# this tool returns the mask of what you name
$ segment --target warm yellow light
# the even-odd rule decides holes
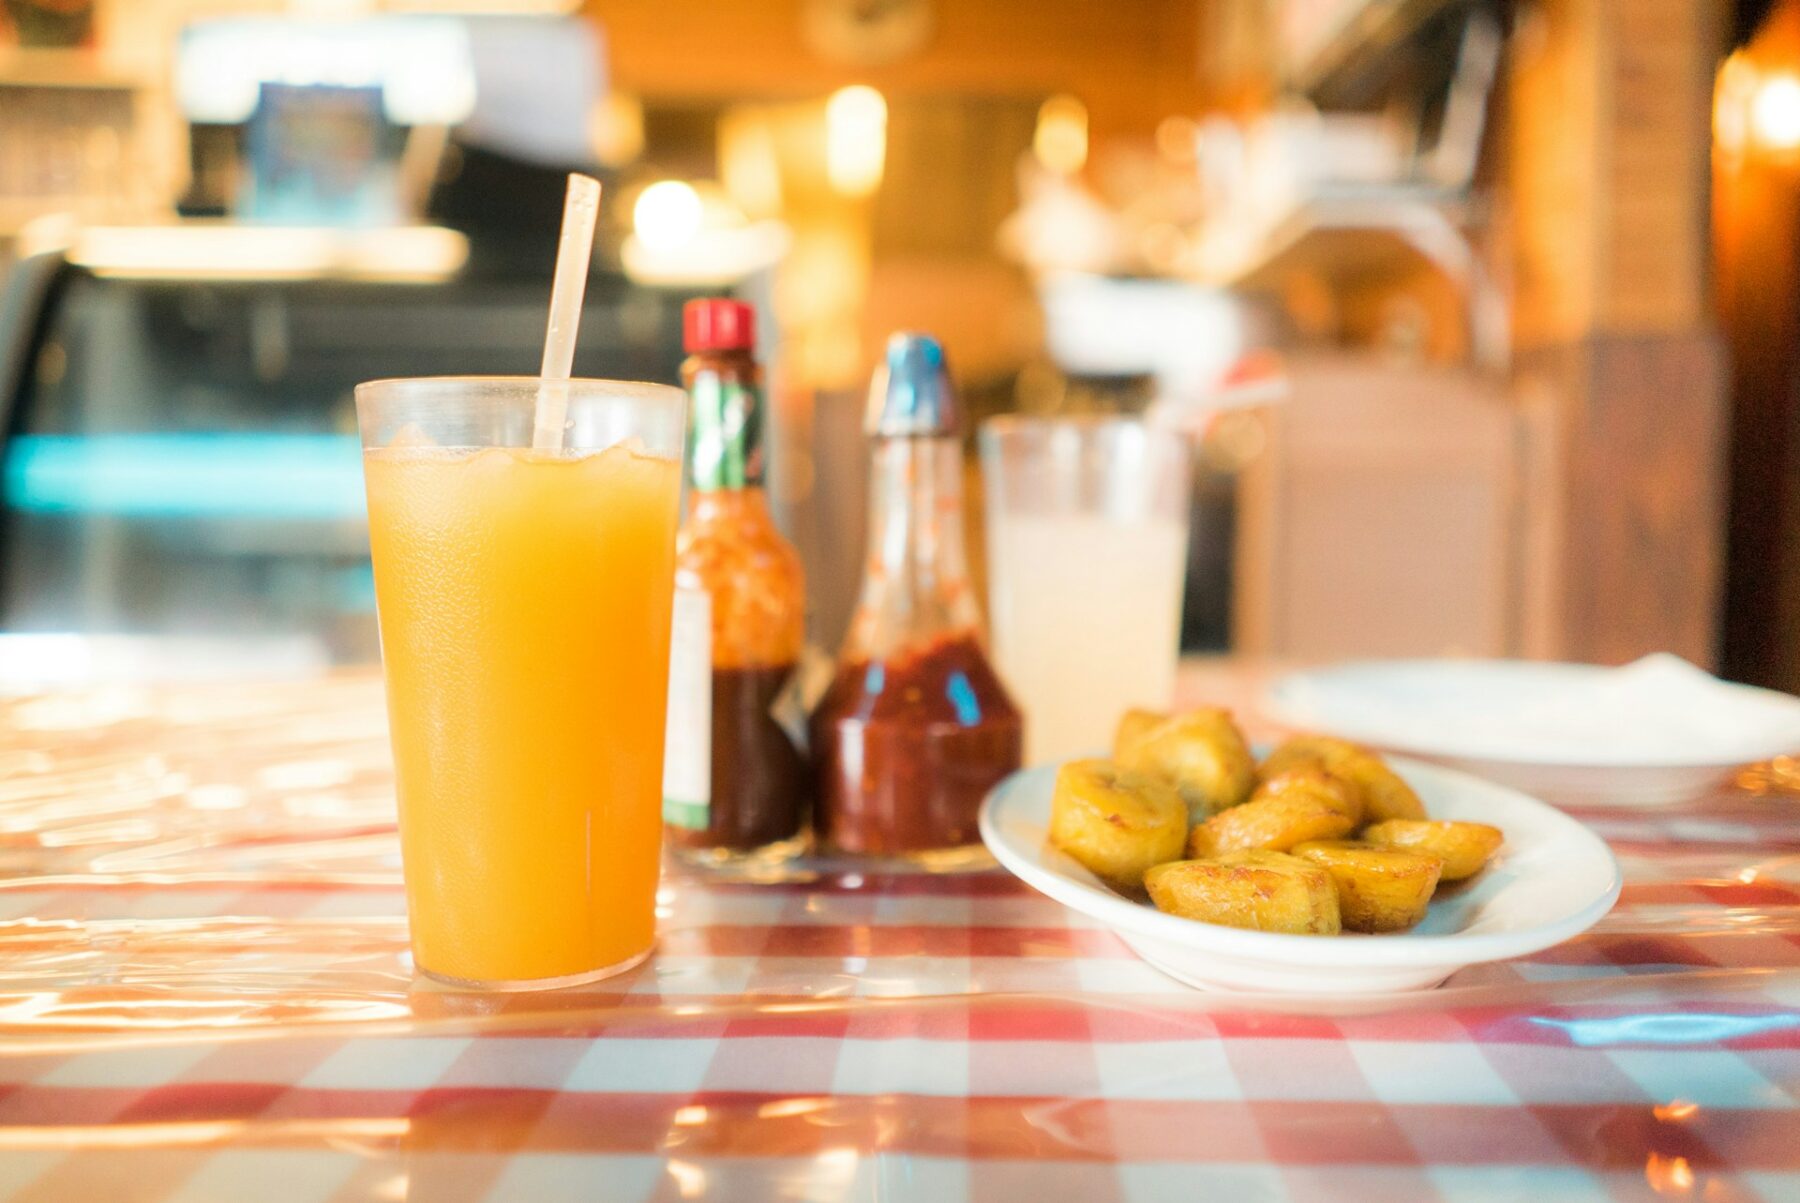
[[[1685,1196],[1691,1193],[1695,1184],[1695,1174],[1687,1158],[1678,1156],[1671,1157],[1652,1151],[1647,1157],[1645,1174],[1649,1185],[1658,1194]]]
[[[764,221],[718,229],[703,221],[701,230],[688,242],[675,248],[652,249],[635,235],[626,238],[620,248],[622,266],[629,278],[640,283],[662,286],[679,285],[714,288],[732,284],[781,260],[792,240],[787,227],[776,221]]]
[[[214,1147],[250,1136],[280,1142],[322,1142],[389,1141],[406,1138],[410,1130],[409,1118],[344,1117],[315,1119],[198,1120],[80,1125],[54,1124],[0,1127],[0,1151],[101,1149],[120,1150]]]
[[[782,210],[783,194],[780,166],[774,135],[767,120],[755,115],[735,115],[721,121],[719,132],[719,175],[725,190],[744,213],[753,218],[777,216]]]
[[[1757,88],[1750,109],[1750,124],[1753,135],[1763,149],[1781,152],[1800,150],[1800,78],[1785,73],[1766,77]]]
[[[653,251],[676,250],[690,242],[700,230],[703,218],[703,205],[698,193],[690,184],[676,180],[664,180],[649,185],[640,194],[633,208],[633,221],[636,234],[645,247]]]
[[[617,91],[609,93],[595,105],[591,118],[591,137],[596,157],[604,166],[617,167],[633,162],[642,152],[644,144],[644,115],[641,101],[634,95]]]
[[[838,90],[827,100],[827,118],[834,124],[847,124],[864,128],[885,125],[887,118],[887,105],[881,93],[874,88],[864,85],[850,85]]]
[[[1175,163],[1192,163],[1197,156],[1198,125],[1191,119],[1185,116],[1175,115],[1163,119],[1158,125],[1155,132],[1155,141],[1159,152],[1165,159]]]
[[[1699,1105],[1691,1101],[1679,1099],[1653,1107],[1653,1115],[1659,1120],[1665,1122],[1681,1122],[1689,1119],[1699,1112]]]
[[[1715,90],[1713,122],[1714,139],[1719,149],[1730,155],[1737,155],[1743,151],[1749,135],[1748,124],[1750,107],[1757,88],[1757,71],[1740,50],[1729,56],[1719,70]]]
[[[665,1165],[668,1176],[673,1179],[680,1199],[696,1199],[704,1196],[708,1183],[707,1171],[700,1165],[671,1158]]]
[[[853,85],[837,90],[826,103],[827,171],[832,186],[840,192],[854,196],[868,196],[878,189],[884,170],[887,117],[887,105],[880,92],[863,85]]]
[[[102,276],[129,278],[191,278],[241,280],[338,278],[400,282],[435,283],[454,275],[467,260],[467,239],[457,231],[426,226],[346,230],[323,228],[236,226],[197,222],[163,226],[129,227],[90,227],[74,232],[68,251],[70,261]]]
[[[1074,96],[1063,94],[1048,98],[1040,108],[1033,140],[1033,151],[1040,163],[1051,172],[1062,175],[1073,175],[1084,167],[1088,153],[1088,115],[1084,104]]]

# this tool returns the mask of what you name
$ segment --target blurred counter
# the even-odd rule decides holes
[[[447,229],[335,230],[196,224],[85,230],[66,248],[18,263],[0,308],[0,396],[18,398],[0,424],[0,631],[182,636],[309,644],[324,662],[369,661],[377,652],[352,388],[360,381],[397,375],[532,374],[541,352],[551,246],[540,273],[464,266],[470,250],[463,235]],[[683,291],[643,287],[598,270],[589,284],[575,369],[577,375],[669,381],[677,376]]]

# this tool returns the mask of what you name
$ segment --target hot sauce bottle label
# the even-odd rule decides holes
[[[707,829],[710,820],[712,761],[711,735],[712,731],[711,596],[705,589],[678,587],[674,593],[663,790],[663,819],[670,826],[693,830]]]
[[[760,390],[749,381],[724,377],[716,373],[704,373],[694,378],[690,390],[692,400],[688,433],[688,462],[691,481],[697,490],[736,489],[761,486],[764,476],[763,424],[759,416],[763,405]]]

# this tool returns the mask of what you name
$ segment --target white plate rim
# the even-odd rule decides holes
[[[1460,673],[1505,675],[1548,674],[1583,677],[1616,670],[1592,664],[1499,659],[1449,658],[1433,660],[1403,659],[1354,661],[1317,669],[1301,669],[1281,675],[1262,690],[1261,709],[1267,717],[1289,729],[1321,731],[1380,747],[1401,749],[1419,755],[1468,761],[1570,769],[1623,769],[1716,770],[1720,772],[1789,752],[1794,748],[1764,746],[1727,759],[1684,755],[1675,749],[1658,756],[1598,753],[1524,752],[1502,748],[1489,741],[1458,742],[1454,737],[1425,741],[1393,733],[1380,725],[1336,718],[1325,719],[1286,696],[1299,682],[1357,674],[1420,670],[1428,666],[1449,666]],[[1765,704],[1793,708],[1800,717],[1800,699],[1775,690],[1721,680],[1720,686],[1756,697]]]
[[[1598,852],[1610,868],[1610,882],[1585,905],[1555,921],[1516,931],[1481,933],[1422,933],[1342,938],[1273,933],[1216,925],[1168,914],[1042,866],[1016,849],[1000,834],[996,812],[1043,779],[1045,797],[1059,765],[1044,765],[1015,772],[992,790],[979,808],[978,827],[984,843],[1004,868],[1039,892],[1106,925],[1147,937],[1250,961],[1311,964],[1323,968],[1388,969],[1443,966],[1458,967],[1512,958],[1557,945],[1592,927],[1612,909],[1622,890],[1623,878],[1616,856],[1600,836],[1553,806],[1515,790],[1455,770],[1398,757],[1386,757],[1388,764],[1405,777],[1430,779],[1507,800],[1507,804],[1541,812],[1538,817],[1561,832],[1563,837]]]

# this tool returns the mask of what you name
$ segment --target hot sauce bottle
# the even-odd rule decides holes
[[[701,299],[684,308],[683,382],[691,398],[688,452],[689,512],[679,531],[663,818],[667,842],[678,856],[710,863],[783,858],[801,850],[812,782],[806,760],[775,716],[776,706],[800,657],[804,639],[804,580],[800,557],[774,524],[765,493],[761,372],[753,356],[754,310],[744,303],[723,299]]]
[[[985,793],[1022,763],[1022,720],[986,656],[964,552],[959,410],[939,343],[923,334],[895,334],[872,384],[866,426],[872,442],[868,552],[862,589],[833,681],[813,714],[811,729],[818,779],[818,832],[822,842],[839,852],[908,858],[936,868],[980,861],[977,811]]]

